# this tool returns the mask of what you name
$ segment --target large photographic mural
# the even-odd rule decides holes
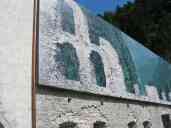
[[[82,7],[72,0],[40,0],[40,22],[39,26],[40,30],[39,35],[39,85],[54,86],[61,88],[79,90],[89,92],[95,92],[92,90],[99,90],[103,95],[103,89],[105,96],[108,92],[113,94],[122,95],[134,94],[143,96],[148,94],[147,88],[153,87],[157,92],[161,99],[170,100],[171,84],[171,66],[162,59],[119,30],[98,17],[94,16],[91,12]]]

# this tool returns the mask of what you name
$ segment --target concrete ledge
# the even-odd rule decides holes
[[[106,96],[111,97],[120,98],[122,99],[135,101],[148,103],[150,104],[154,104],[165,105],[171,107],[171,102],[160,100],[156,100],[153,98],[152,98],[145,96],[137,96],[136,94],[126,93],[122,93],[113,92],[110,90],[106,88],[97,86],[97,85],[86,86],[81,84],[80,82],[69,80],[55,82],[51,81],[43,80],[39,80],[39,83],[37,83],[41,86],[52,87],[59,89],[71,90],[74,91],[83,92],[91,94]]]

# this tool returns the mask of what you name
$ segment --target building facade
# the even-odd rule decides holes
[[[94,16],[91,12],[77,4],[74,0],[37,0],[33,1],[19,0],[2,0],[0,6],[1,26],[0,31],[1,35],[0,52],[1,61],[0,66],[0,128],[35,128],[35,122],[37,128],[110,128],[114,127],[119,128],[171,128],[171,66],[165,61],[116,28],[112,26],[98,17]],[[36,82],[36,93],[34,91]],[[38,9],[37,14],[35,9]],[[35,74],[36,70],[38,77]]]

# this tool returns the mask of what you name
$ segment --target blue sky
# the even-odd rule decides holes
[[[113,10],[112,11],[116,9],[117,6],[122,6],[128,2],[128,1],[132,2],[135,0],[76,0],[76,1],[85,7],[89,9],[96,14],[103,13],[105,11],[109,11]]]

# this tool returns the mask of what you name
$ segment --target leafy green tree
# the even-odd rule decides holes
[[[166,59],[171,62],[171,0],[135,0],[135,2],[133,3],[129,2],[125,5],[122,7],[118,7],[116,11],[117,12],[105,12],[101,17],[105,20],[114,25],[118,27],[123,31],[153,51]]]

